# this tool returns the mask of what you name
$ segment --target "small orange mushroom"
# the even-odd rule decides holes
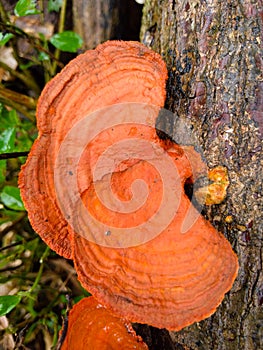
[[[133,349],[144,350],[148,349],[147,345],[142,341],[141,336],[137,336],[133,329],[131,324],[126,319],[121,319],[109,313],[107,309],[96,301],[93,297],[89,297],[81,300],[81,301],[74,305],[69,314],[66,337],[61,347],[61,350],[106,350]]]

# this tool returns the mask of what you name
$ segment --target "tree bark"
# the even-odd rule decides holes
[[[204,213],[207,219],[228,238],[239,258],[240,269],[235,284],[213,316],[199,323],[188,327],[179,332],[170,332],[173,342],[181,349],[227,350],[238,349],[263,349],[263,314],[262,233],[262,178],[263,96],[262,57],[263,13],[262,0],[208,0],[204,1],[146,0],[143,12],[141,40],[162,55],[168,66],[167,101],[166,108],[174,112],[174,120],[161,120],[169,134],[176,135],[175,124],[177,117],[190,123],[202,147],[207,164],[211,168],[218,165],[227,166],[230,183],[226,200],[222,204],[204,208]]]
[[[119,14],[119,0],[107,0],[105,1],[101,0],[83,1],[73,0],[73,13],[74,31],[82,37],[84,41],[85,49],[91,49],[115,35],[116,27],[118,26]]]
[[[73,12],[74,31],[82,37],[84,41],[83,49],[92,49],[102,42],[115,39],[130,40],[139,40],[139,31],[141,16],[141,12],[142,6],[138,4],[133,0],[127,0],[123,1],[119,0],[73,0],[72,4]]]

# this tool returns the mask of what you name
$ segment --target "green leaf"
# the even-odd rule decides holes
[[[21,121],[18,118],[16,111],[14,110],[9,111],[4,107],[0,103],[0,153],[10,152],[14,152],[27,151],[31,148],[33,140],[34,135],[31,134],[35,131],[35,127],[31,122]]]
[[[37,14],[42,13],[36,9],[36,0],[19,0],[16,5],[14,11],[15,15],[18,16],[24,16]]]
[[[10,152],[14,151],[15,141],[15,135],[16,131],[14,127],[9,127],[1,132],[0,135],[0,152],[4,153],[5,152]]]
[[[31,138],[29,136],[26,130],[22,128],[20,128],[17,133],[17,137],[15,142],[16,152],[21,152],[30,150],[31,147],[33,142]]]
[[[53,35],[50,39],[50,41],[54,46],[62,51],[71,52],[75,52],[82,46],[83,42],[82,38],[77,34],[75,32],[69,31],[64,31],[64,32]]]
[[[48,3],[48,10],[49,12],[54,11],[58,12],[60,9],[62,5],[63,1],[64,0],[49,0]]]
[[[0,198],[3,204],[10,209],[20,211],[24,211],[25,209],[20,195],[20,191],[17,187],[11,186],[5,186],[2,191],[0,195]]]
[[[3,130],[7,128],[12,126],[16,126],[19,124],[19,120],[17,116],[17,114],[15,110],[12,110],[8,111],[1,103],[0,105],[0,130]]]
[[[2,46],[6,44],[12,37],[13,37],[15,36],[11,33],[9,33],[3,34],[1,31],[0,34],[0,46]]]
[[[14,308],[15,308],[20,301],[21,299],[21,297],[14,295],[7,295],[5,296],[0,296],[0,316],[6,315],[8,313]]]

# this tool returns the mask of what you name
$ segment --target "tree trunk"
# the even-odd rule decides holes
[[[262,251],[262,168],[263,100],[262,53],[263,13],[261,0],[213,0],[201,1],[146,0],[141,31],[141,40],[163,56],[169,70],[169,77],[167,87],[167,108],[175,113],[175,119],[163,121],[169,134],[176,135],[175,124],[176,115],[190,123],[202,147],[207,164],[211,168],[218,165],[227,166],[230,183],[226,200],[221,204],[205,208],[204,214],[211,223],[228,238],[239,258],[240,270],[234,285],[214,315],[203,321],[186,328],[179,332],[170,332],[176,348],[185,349],[225,350],[238,349],[263,349],[263,314],[262,310],[263,296]]]
[[[95,47],[102,42],[106,41],[110,38],[114,37],[118,25],[119,17],[119,0],[90,0],[92,1],[73,0],[73,13],[74,31],[78,33],[84,40],[85,49],[91,49]]]
[[[141,16],[141,12],[142,6],[138,4],[133,0],[127,0],[123,1],[119,0],[72,0],[73,15],[74,31],[78,33],[83,38],[84,42],[83,49],[92,49],[102,42],[115,39],[130,40],[139,40],[139,31]]]

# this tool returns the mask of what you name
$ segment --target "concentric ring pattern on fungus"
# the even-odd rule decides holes
[[[237,258],[228,241],[194,209],[184,190],[185,181],[193,176],[193,165],[183,148],[167,140],[159,140],[153,126],[153,119],[157,117],[152,106],[163,106],[165,98],[165,82],[168,74],[161,57],[140,43],[111,41],[101,45],[96,49],[79,56],[74,60],[46,86],[39,101],[37,113],[39,136],[20,175],[21,193],[33,227],[52,249],[68,258],[73,258],[79,279],[84,287],[102,304],[115,314],[132,322],[146,323],[157,327],[177,330],[210,316],[222,301],[226,292],[230,289],[237,274],[238,266]],[[139,123],[138,114],[130,124],[126,122],[102,130],[79,152],[76,134],[71,138],[75,125],[91,118],[94,111],[121,104],[134,103],[147,105],[145,123]],[[112,240],[115,244],[99,244],[88,238],[93,234],[89,230],[82,211],[90,212],[90,217],[110,228],[103,233],[105,241]],[[72,207],[69,195],[65,204],[61,198],[73,189],[67,186],[62,175],[64,170],[66,179],[72,177],[76,180],[82,207]],[[112,202],[117,209],[122,202],[134,205],[135,211],[114,212],[111,207],[101,203],[97,190],[101,191],[102,197],[108,199],[107,185],[118,201]],[[138,227],[143,227],[142,236],[150,234],[149,226],[158,233],[148,239],[142,239],[142,244],[133,244],[132,230],[138,232]],[[110,158],[109,154],[117,157],[112,163],[102,164],[95,181],[93,177],[102,152]],[[156,171],[155,160],[165,157],[169,160],[161,176],[162,162]],[[129,235],[124,237],[131,245],[118,244],[122,230],[129,229]],[[140,207],[134,199],[133,193],[140,194],[145,200]],[[76,143],[77,163],[74,163],[72,143]],[[127,145],[127,159],[117,156]],[[159,215],[160,200],[168,211]],[[152,146],[148,149],[145,142],[137,151],[136,144],[140,144],[140,139]],[[148,198],[144,197],[145,183],[148,189]],[[113,147],[114,139],[119,144],[117,149]],[[78,164],[72,170],[67,167],[71,164]],[[136,141],[135,145],[130,144],[131,139]],[[136,151],[132,158],[133,146]],[[65,168],[62,161],[65,155]],[[150,226],[152,216],[154,225]],[[143,179],[143,184],[136,180]],[[71,152],[68,156],[67,149]]]
[[[230,243],[208,222],[198,213],[186,232],[182,230],[190,209],[195,210],[184,192],[184,181],[191,176],[191,167],[185,153],[180,151],[180,147],[169,142],[158,140],[151,130],[144,130],[144,138],[150,140],[163,147],[173,160],[179,175],[175,192],[180,194],[179,205],[177,211],[169,225],[156,237],[143,244],[126,248],[115,248],[107,247],[94,243],[80,235],[72,232],[74,261],[79,279],[84,287],[88,290],[102,303],[119,316],[128,318],[131,322],[146,323],[157,327],[177,330],[207,317],[214,312],[223,299],[224,295],[231,287],[236,276],[238,268],[237,258],[231,247]],[[160,198],[160,186],[153,168],[147,167],[146,161],[140,161],[132,165],[123,171],[115,172],[112,177],[112,190],[124,200],[123,195],[127,189],[128,179],[147,173],[151,199],[147,204],[147,211],[139,213],[148,218],[147,214],[156,210],[156,203]],[[96,206],[97,200],[96,192],[91,187],[83,195],[83,200],[91,211]],[[111,216],[107,208],[100,206],[99,215],[101,219],[109,220]],[[126,219],[120,217],[120,224]],[[97,154],[94,149],[90,154]],[[128,217],[125,224],[129,226]],[[81,215],[77,218],[81,222]],[[97,142],[94,146],[101,143]]]
[[[167,71],[164,63],[159,55],[138,42],[109,41],[92,50],[80,55],[70,63],[46,85],[39,99],[37,111],[37,124],[39,135],[32,148],[26,163],[20,174],[19,181],[22,198],[27,209],[30,221],[35,230],[49,246],[59,254],[67,258],[72,258],[72,254],[68,232],[68,223],[58,204],[54,183],[54,169],[56,160],[62,141],[73,126],[91,113],[103,107],[125,102],[137,102],[160,106],[164,105],[165,95],[165,83],[167,76]]]

